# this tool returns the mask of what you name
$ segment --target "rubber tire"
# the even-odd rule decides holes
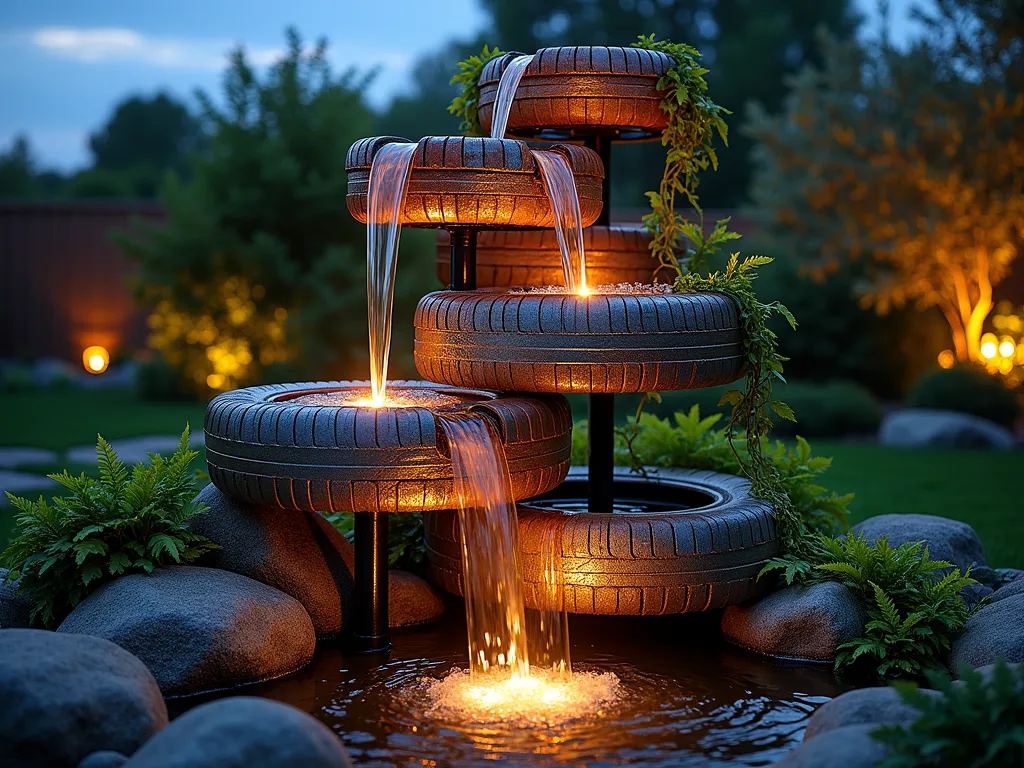
[[[414,157],[400,224],[421,226],[554,227],[555,220],[531,149],[521,140],[459,137],[426,137],[420,140]],[[581,146],[556,144],[549,149],[564,156],[573,172],[584,226],[592,225],[601,213],[604,170],[598,153]],[[372,137],[358,140],[349,149],[346,160],[348,179],[346,202],[351,215],[363,224],[367,221],[367,189],[372,158],[380,148],[390,143],[408,141],[395,137]]]
[[[585,46],[565,46],[540,49],[526,69],[518,86],[508,118],[506,135],[527,138],[553,139],[605,135],[620,140],[647,140],[659,137],[667,126],[668,116],[661,108],[662,93],[656,85],[675,62],[665,53],[629,47]],[[487,62],[479,79],[479,118],[483,129],[489,133],[498,83],[502,74],[517,53],[509,53]]]
[[[756,598],[770,586],[767,580],[756,580],[766,560],[781,552],[771,508],[764,502],[750,497],[750,482],[737,476],[698,470],[661,470],[647,480],[617,468],[616,481],[680,484],[711,492],[718,500],[700,509],[644,514],[567,514],[531,509],[528,502],[518,505],[520,566],[524,576],[527,607],[538,607],[542,568],[540,555],[543,539],[560,534],[565,607],[569,613],[605,615],[660,615],[715,610]],[[424,516],[429,578],[438,588],[462,595],[460,533],[457,513],[448,511]],[[573,467],[569,479],[586,480],[586,468]]]
[[[315,382],[253,387],[220,394],[208,404],[205,421],[207,461],[210,480],[223,492],[243,502],[274,508],[326,512],[416,512],[457,507],[450,452],[434,414],[426,408],[375,409],[294,404],[288,399],[312,392],[370,386],[365,382]],[[462,390],[467,395],[481,398],[465,407],[493,418],[503,441],[516,500],[555,488],[568,472],[572,419],[568,402],[560,396],[506,396]],[[447,389],[427,382],[390,382],[395,388]]]
[[[476,282],[478,288],[521,286],[564,285],[564,275],[557,235],[554,230],[486,231],[478,235],[476,257]],[[594,225],[583,230],[588,284],[596,286],[623,283],[652,283],[657,265],[649,249],[651,235],[644,228]],[[437,237],[437,274],[443,285],[450,283],[450,237],[446,231],[439,231]]]
[[[419,373],[428,380],[456,386],[524,392],[597,393],[629,393],[703,388],[735,381],[743,372],[744,360],[738,307],[732,299],[720,294],[648,294],[594,295],[586,298],[563,294],[515,293],[499,289],[468,291],[439,291],[421,298],[415,316],[415,361]]]

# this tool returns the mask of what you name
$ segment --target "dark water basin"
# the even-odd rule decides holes
[[[552,727],[470,723],[430,716],[421,678],[441,678],[453,669],[466,667],[466,638],[460,603],[453,602],[443,623],[394,633],[394,650],[386,657],[348,656],[337,646],[322,643],[311,666],[291,677],[238,690],[235,694],[258,695],[286,702],[316,716],[343,739],[355,762],[366,765],[469,766],[500,762],[510,765],[766,766],[774,763],[800,740],[810,712],[842,690],[830,667],[778,663],[724,645],[718,633],[718,614],[639,619],[572,617],[570,625],[574,669],[614,672],[620,679],[623,695],[599,715],[584,717]],[[173,704],[178,713],[202,700],[193,699]]]

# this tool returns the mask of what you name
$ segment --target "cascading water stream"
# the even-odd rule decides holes
[[[578,196],[573,173],[564,157],[556,152],[534,150],[533,155],[539,167],[543,184],[551,203],[555,221],[555,227],[561,253],[566,289],[570,294],[589,295],[590,291],[586,279],[586,265],[581,215]]]
[[[501,75],[496,92],[492,115],[491,138],[504,138],[508,118],[516,91],[526,69],[533,59],[534,55],[520,55],[512,60]]]
[[[367,284],[371,393],[370,404],[378,407],[385,404],[387,375],[390,347],[394,286],[401,226],[401,214],[404,203],[413,155],[418,145],[410,143],[391,143],[379,148],[373,159],[369,176],[367,198]]]

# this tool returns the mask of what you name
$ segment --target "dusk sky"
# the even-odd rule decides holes
[[[307,40],[326,34],[331,43],[331,59],[339,69],[354,64],[362,68],[380,67],[369,95],[374,106],[384,106],[403,85],[415,59],[454,37],[470,37],[486,24],[487,18],[475,0],[390,0],[386,2],[302,0],[177,0],[157,3],[134,0],[34,0],[30,2],[4,0],[0,13],[0,152],[20,133],[27,134],[40,165],[67,171],[88,163],[87,136],[105,121],[115,103],[131,93],[151,94],[163,88],[192,105],[195,87],[217,95],[227,50],[243,42],[255,63],[267,65],[280,55],[285,27],[295,25]],[[893,36],[898,40],[914,33],[905,16],[913,0],[893,0]],[[858,0],[857,5],[869,14],[875,8],[875,0]]]

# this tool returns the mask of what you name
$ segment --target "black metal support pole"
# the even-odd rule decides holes
[[[359,653],[387,652],[391,649],[388,614],[388,512],[358,512],[354,514],[355,553],[354,650]]]
[[[449,230],[450,240],[450,282],[449,289],[454,290],[472,290],[476,288],[476,248],[477,234],[475,229],[463,228],[453,228]]]
[[[611,513],[614,502],[614,432],[615,410],[613,394],[590,394],[588,400],[588,432],[589,436],[588,457],[589,490],[588,499],[588,511],[592,513]],[[593,136],[585,139],[585,145],[598,153],[604,166],[603,203],[602,211],[595,224],[603,226],[609,225],[611,210],[611,138],[606,136]]]

